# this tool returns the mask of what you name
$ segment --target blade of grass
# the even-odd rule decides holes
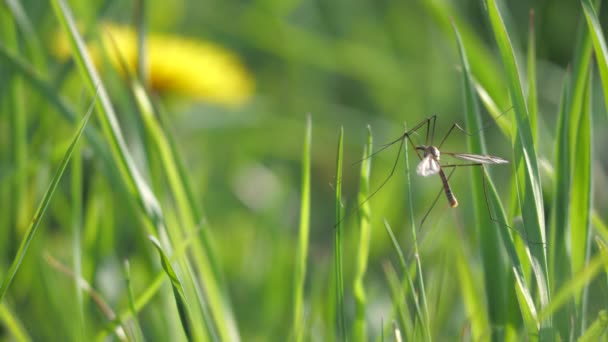
[[[413,244],[413,249],[416,266],[417,277],[420,294],[420,299],[422,308],[418,307],[417,308],[418,317],[422,325],[426,341],[431,341],[432,337],[430,327],[430,320],[426,290],[424,282],[423,272],[419,253],[419,249],[417,233],[417,228],[415,224],[412,188],[413,188],[410,175],[410,168],[408,151],[409,147],[407,143],[404,143],[404,154],[405,174],[408,200],[410,224]],[[418,299],[412,282],[409,278],[409,272],[403,259],[402,264],[404,273],[407,277],[411,292],[415,297],[416,302]],[[397,241],[391,231],[394,247],[399,248]],[[400,253],[401,257],[402,259],[402,253]]]
[[[83,226],[83,186],[82,163],[82,159],[80,150],[77,145],[74,150],[72,159],[71,176],[71,200],[72,248],[72,252],[74,279],[74,288],[76,300],[75,302],[77,315],[74,326],[74,338],[77,340],[88,340],[86,333],[82,291],[77,281],[82,277],[82,247],[81,230]]]
[[[136,199],[150,221],[160,233],[162,240],[164,231],[163,215],[158,201],[145,181],[141,176],[128,150],[113,107],[109,97],[87,51],[83,40],[76,28],[76,24],[68,7],[63,0],[53,0],[52,5],[58,19],[69,39],[77,65],[88,89],[93,93],[98,88],[99,94],[96,103],[99,113],[99,117],[103,130],[104,135],[110,144],[112,153],[118,168],[130,194]]]
[[[581,0],[581,2],[593,44],[597,63],[602,83],[602,88],[606,105],[608,109],[608,49],[600,23],[596,12],[591,1],[592,0]]]
[[[32,338],[28,336],[27,332],[15,314],[9,310],[9,308],[4,304],[0,303],[0,319],[3,323],[2,325],[10,334],[9,341],[12,337],[16,341],[21,342],[25,342],[32,341]],[[3,336],[6,337],[6,335]]]
[[[308,256],[308,250],[310,227],[310,156],[311,150],[312,128],[311,117],[309,113],[306,123],[306,131],[304,139],[302,164],[301,200],[298,245],[295,266],[294,276],[295,290],[294,289],[293,335],[296,341],[302,341],[304,336],[304,288],[306,276],[306,263]]]
[[[191,330],[191,326],[198,323],[192,321],[192,310],[189,305],[190,301],[186,297],[182,284],[171,264],[160,243],[155,237],[151,236],[149,238],[156,248],[159,254],[161,264],[166,274],[170,278],[176,304],[184,331],[188,340],[193,340],[193,334]],[[196,337],[200,339],[200,336]]]
[[[585,92],[585,99],[577,129],[576,139],[577,143],[574,147],[574,156],[572,162],[572,170],[571,193],[569,199],[569,205],[570,209],[573,214],[569,216],[569,223],[570,260],[572,273],[576,274],[582,269],[587,261],[589,244],[589,233],[591,222],[592,175],[592,158],[593,154],[592,147],[591,95],[591,73],[589,73],[589,79],[586,83]],[[582,297],[579,296],[574,298],[577,306],[580,310]],[[582,319],[586,312],[579,311]]]
[[[487,297],[486,303],[490,304],[487,308],[491,325],[497,327],[503,327],[507,325],[507,311],[506,295],[511,292],[509,288],[511,284],[506,284],[506,264],[501,254],[499,232],[502,228],[493,223],[487,208],[484,174],[482,167],[472,167],[471,171],[472,189],[477,228],[480,238],[479,242],[481,251],[484,271],[485,293]],[[471,78],[469,65],[466,53],[457,27],[453,25],[462,65],[462,84],[464,103],[465,120],[467,129],[472,132],[478,132],[483,130],[474,88]],[[467,135],[468,150],[472,153],[486,155],[485,141],[482,134]],[[488,326],[483,324],[477,325],[473,324],[473,328],[483,328],[483,331],[473,331],[473,335],[479,337],[486,333]],[[496,339],[500,337],[493,334],[499,330],[492,329],[492,336]],[[486,316],[481,313],[475,316]],[[505,243],[512,243],[512,241],[505,241]]]
[[[608,253],[600,253],[594,256],[584,267],[560,288],[552,299],[551,303],[539,313],[539,319],[544,319],[553,314],[569,301],[572,297],[579,296],[581,292],[604,268],[608,266]]]
[[[34,215],[32,220],[20,244],[15,257],[8,271],[3,280],[0,290],[0,302],[1,302],[21,265],[29,246],[35,235],[42,219],[48,207],[59,182],[60,181],[75,148],[80,139],[88,121],[93,111],[93,105],[91,105],[88,111],[83,118],[58,168]]]
[[[129,261],[125,259],[123,270],[124,270],[125,284],[126,285],[129,304],[129,308],[133,319],[133,325],[132,323],[133,331],[133,336],[132,340],[136,342],[144,341],[143,333],[141,327],[141,325],[139,321],[135,304],[135,298],[133,292],[131,280],[131,269]]]
[[[339,339],[344,341],[347,340],[344,311],[344,290],[343,281],[342,258],[342,211],[342,180],[343,150],[343,138],[344,130],[342,126],[340,129],[337,155],[336,174],[336,179],[341,181],[336,182],[335,200],[336,210],[335,238],[334,255],[334,266],[336,281],[335,286],[336,284],[337,312],[337,318],[339,329]]]
[[[141,114],[147,135],[157,149],[162,166],[162,171],[166,176],[171,192],[176,201],[181,224],[185,227],[185,235],[195,235],[203,221],[203,217],[199,213],[192,194],[188,192],[188,181],[184,171],[179,168],[180,163],[176,148],[172,143],[168,133],[157,119],[153,105],[150,98],[140,83],[132,79],[132,89]],[[221,277],[213,251],[207,229],[201,229],[200,235],[202,246],[197,241],[192,248],[196,262],[194,264],[201,276],[201,281],[204,285],[204,295],[207,300],[214,319],[215,325],[218,329],[222,340],[232,340],[239,339],[237,328],[229,308],[224,304],[227,296],[221,285]]]
[[[597,318],[585,332],[578,338],[577,342],[589,342],[600,341],[602,337],[606,337],[604,335],[608,330],[608,311],[602,309],[598,314]]]
[[[534,146],[538,146],[538,125],[537,121],[538,113],[538,99],[537,90],[536,67],[536,44],[534,24],[534,11],[532,8],[530,11],[528,42],[527,61],[527,82],[528,86],[527,90],[527,100],[530,122],[530,126],[532,133],[532,137],[534,142]]]
[[[403,275],[408,287],[409,293],[411,293],[416,311],[416,317],[422,326],[423,332],[427,341],[430,341],[430,330],[427,326],[429,321],[428,321],[426,313],[424,313],[416,290],[408,269],[402,250],[387,220],[385,218],[384,223],[385,229],[391,240],[394,249],[398,256]],[[417,336],[415,328],[414,327],[413,335],[416,339]],[[418,278],[423,277],[419,273]],[[420,294],[421,298],[423,293],[421,290]],[[415,258],[419,259],[416,253]]]
[[[414,327],[409,309],[405,299],[407,295],[404,290],[404,288],[398,278],[397,273],[391,264],[388,262],[384,264],[384,271],[389,287],[394,310],[406,337],[407,337],[407,340],[413,340],[415,336],[414,333]],[[381,332],[384,332],[384,327],[382,326]]]
[[[24,106],[25,102],[23,82],[21,75],[12,72],[8,74],[7,85],[11,84],[7,89],[8,95],[2,100],[6,101],[6,110],[10,120],[10,148],[11,162],[17,172],[14,173],[13,178],[11,199],[12,211],[13,215],[12,224],[16,232],[19,236],[27,224],[28,216],[32,214],[27,212],[28,207],[26,194],[28,189],[27,184],[28,182],[26,169],[28,164],[27,151],[27,113]],[[0,28],[2,36],[2,40],[6,42],[8,47],[19,53],[20,49],[20,44],[16,27],[16,23],[13,18],[7,7],[3,6],[0,9]]]
[[[488,314],[487,305],[484,299],[483,289],[479,289],[476,283],[474,275],[471,266],[472,262],[467,259],[462,240],[456,249],[455,261],[458,280],[459,285],[463,299],[463,302],[467,312],[467,316],[470,321],[472,338],[475,341],[487,339],[490,336],[495,337],[493,331],[491,322],[492,316]]]
[[[517,139],[515,146],[516,169],[522,168],[521,174],[517,173],[518,192],[523,220],[528,241],[528,253],[531,258],[531,263],[538,289],[541,308],[545,308],[550,303],[550,292],[548,276],[548,267],[545,248],[546,244],[544,209],[538,164],[531,131],[529,114],[521,85],[520,78],[513,49],[500,13],[494,0],[486,0],[488,13],[495,38],[501,54],[513,103],[517,127]],[[553,338],[551,317],[547,316],[541,323],[540,336],[541,340]],[[530,248],[530,242],[535,244],[535,248]]]
[[[353,341],[367,341],[366,316],[366,308],[367,304],[366,295],[364,284],[364,279],[367,267],[371,234],[371,207],[369,201],[364,201],[369,197],[371,160],[370,155],[372,152],[372,138],[371,127],[368,125],[368,134],[367,143],[364,148],[361,165],[359,192],[358,195],[358,203],[363,203],[358,209],[360,230],[359,239],[359,245],[357,249],[357,261],[353,287],[355,302],[355,320],[353,324],[353,333],[352,337]]]

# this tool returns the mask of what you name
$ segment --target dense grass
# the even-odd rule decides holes
[[[410,4],[402,2],[272,2],[206,1],[165,5],[142,1],[132,8],[117,1],[87,2],[52,0],[47,4],[10,1],[0,7],[0,269],[0,339],[5,340],[270,340],[443,340],[606,340],[608,325],[607,198],[601,188],[606,180],[605,136],[608,101],[608,56],[599,2],[590,1],[537,9],[489,0],[462,7],[439,1]],[[220,91],[221,81],[206,89],[208,97],[192,99],[192,93],[166,92],[176,84],[159,84],[159,71],[144,67],[155,63],[156,31],[182,32],[232,48],[247,65],[257,91],[242,103]],[[509,160],[509,164],[445,168],[460,206],[448,209],[438,177],[421,178],[414,172],[420,156],[408,141],[396,139],[404,130],[437,113],[437,126],[423,125],[409,136],[414,144],[424,144],[429,131],[437,144],[455,121],[465,130],[453,129],[442,151],[497,155]],[[227,57],[222,64],[196,64],[182,77],[235,78],[238,63]],[[101,21],[130,22],[134,16],[136,58],[131,60],[118,33],[107,39]],[[57,58],[56,34],[65,37],[70,59]],[[88,41],[111,41],[99,50],[87,49]],[[192,59],[171,55],[173,65],[190,65]],[[567,40],[561,26],[579,29]],[[458,163],[444,153],[442,164]]]

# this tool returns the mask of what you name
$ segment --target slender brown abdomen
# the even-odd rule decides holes
[[[448,200],[451,207],[453,208],[458,206],[458,202],[454,195],[453,194],[446,176],[442,169],[439,170],[439,175],[442,181],[443,187]]]

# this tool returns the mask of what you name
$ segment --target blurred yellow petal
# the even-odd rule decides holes
[[[233,53],[211,42],[206,42],[170,35],[161,35],[149,34],[146,38],[146,46],[149,88],[160,94],[173,93],[209,102],[226,105],[239,105],[244,103],[252,96],[254,89],[254,80],[247,70]],[[121,72],[121,58],[133,72],[137,63],[137,45],[136,32],[129,27],[112,24],[104,24],[102,28],[102,42],[112,64]],[[70,55],[67,39],[65,37],[56,40],[54,49],[57,55],[64,58]],[[96,49],[89,44],[88,48],[96,62],[98,58]]]

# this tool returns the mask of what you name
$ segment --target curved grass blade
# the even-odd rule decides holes
[[[353,341],[367,341],[366,318],[366,296],[364,284],[364,279],[367,267],[371,235],[371,206],[369,201],[364,201],[369,197],[371,160],[370,155],[372,152],[372,138],[371,127],[368,125],[368,136],[362,157],[360,179],[360,187],[358,195],[358,203],[363,203],[358,210],[360,234],[359,235],[359,245],[357,249],[357,261],[353,287],[355,302],[355,318],[352,337]]]
[[[602,29],[596,12],[590,0],[581,0],[581,2],[592,40],[602,84],[602,88],[607,109],[608,107],[608,49]]]
[[[342,182],[336,182],[335,202],[336,210],[335,238],[334,265],[336,280],[337,318],[340,334],[339,339],[344,341],[347,340],[344,310],[344,289],[343,280],[342,257],[342,201],[341,196]],[[337,156],[336,177],[337,181],[342,179],[343,151],[343,138],[344,130],[342,126],[340,129]]]
[[[296,341],[302,341],[304,334],[304,288],[306,276],[306,263],[308,256],[308,250],[310,226],[310,175],[312,127],[311,118],[309,113],[306,123],[306,130],[303,147],[302,168],[301,198],[298,246],[296,257],[294,276],[295,287],[294,294],[293,331],[292,335]]]
[[[45,213],[70,159],[75,148],[80,139],[88,121],[93,111],[93,106],[92,104],[81,121],[80,125],[73,138],[71,143],[66,151],[62,160],[55,174],[52,179],[48,189],[45,193],[41,202],[21,242],[16,255],[8,271],[3,280],[0,290],[0,302],[1,302],[8,288],[12,282],[18,270],[31,242],[35,235],[41,220]]]
[[[544,209],[538,164],[531,131],[530,119],[521,83],[514,52],[501,15],[494,0],[486,0],[488,13],[491,24],[502,58],[514,107],[517,129],[517,137],[514,150],[515,154],[515,168],[522,171],[516,173],[517,178],[519,201],[528,242],[533,241],[534,247],[528,244],[527,248],[538,289],[541,308],[545,308],[550,303],[550,291],[548,279],[548,266],[545,247],[546,243]],[[541,321],[540,339],[552,338],[552,321],[550,316]]]
[[[191,329],[191,325],[197,322],[191,322],[191,311],[188,300],[186,298],[182,284],[174,270],[159,241],[155,237],[151,236],[149,238],[156,248],[159,254],[162,267],[169,278],[170,279],[176,304],[180,317],[181,323],[187,338],[191,341],[193,340],[193,335]]]

